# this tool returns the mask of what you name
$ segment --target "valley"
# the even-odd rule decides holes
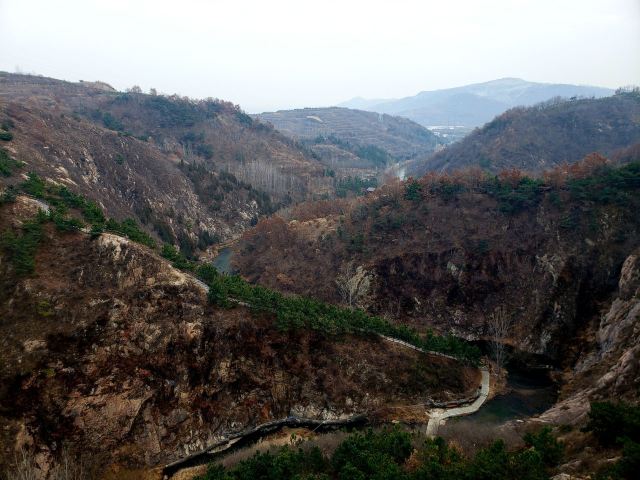
[[[372,478],[380,470],[385,478],[424,479],[437,470],[457,478],[511,478],[526,469],[539,479],[584,478],[631,454],[616,440],[605,440],[597,424],[599,412],[626,419],[633,444],[639,383],[640,170],[637,90],[625,89],[605,98],[558,101],[508,111],[452,145],[406,118],[343,108],[289,110],[251,116],[227,101],[141,93],[137,88],[122,93],[101,82],[70,83],[43,77],[2,73],[0,77],[0,348],[0,472],[20,467],[53,479],[68,457],[84,478],[256,478],[268,470],[273,478]],[[284,439],[292,431],[301,438]]]

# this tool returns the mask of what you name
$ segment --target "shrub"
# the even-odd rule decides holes
[[[60,211],[56,209],[51,209],[49,216],[58,230],[61,231],[71,231],[83,229],[84,225],[79,219],[71,217],[67,217]]]
[[[377,478],[394,478],[399,472],[399,465],[403,464],[412,452],[411,438],[409,434],[396,428],[375,433],[370,429],[363,433],[355,433],[344,441],[335,451],[331,459],[331,463],[335,471],[343,473],[345,469],[359,471],[367,478],[385,472],[384,476]]]
[[[34,172],[28,172],[28,179],[23,182],[20,187],[24,192],[38,198],[43,198],[45,193],[45,181]]]
[[[536,433],[528,433],[524,436],[524,440],[527,446],[534,447],[537,452],[539,453],[544,464],[549,467],[558,464],[562,459],[564,451],[564,446],[553,436],[551,427],[545,426]]]
[[[11,263],[17,276],[22,276],[32,274],[35,268],[35,254],[39,244],[43,236],[42,225],[48,218],[41,210],[35,220],[23,224],[21,228],[21,234],[19,235],[11,231],[7,231],[0,236],[0,245]]]
[[[472,364],[478,364],[480,357],[479,349],[462,340],[452,336],[437,336],[429,331],[426,337],[421,337],[413,330],[401,325],[397,326],[380,317],[370,316],[361,310],[355,310],[324,303],[314,299],[297,296],[287,296],[260,286],[252,286],[237,276],[213,275],[205,280],[210,286],[209,299],[212,304],[224,307],[230,306],[230,301],[247,303],[254,312],[275,315],[277,327],[284,331],[305,328],[333,335],[377,333],[397,338],[423,349],[449,354]]]
[[[5,189],[0,198],[0,205],[7,203],[12,203],[16,200],[17,194],[17,190],[12,184]]]
[[[640,186],[640,162],[636,161],[623,166],[619,168],[615,168],[610,166],[604,166],[598,169],[591,175],[584,178],[570,179],[567,184],[573,198],[583,201],[594,202],[598,204],[616,204],[625,206],[637,199],[637,191]]]
[[[364,179],[357,177],[349,177],[351,176],[338,180],[335,187],[337,197],[343,198],[347,196],[350,191],[358,195],[363,194],[366,189],[370,187],[377,187],[378,184],[377,179],[373,178],[368,179]]]
[[[9,155],[4,149],[0,149],[0,176],[7,177],[11,176],[16,169],[20,168],[24,164],[21,162],[13,159]]]
[[[185,256],[178,250],[174,246],[169,244],[164,244],[161,251],[161,256],[171,261],[174,267],[179,268],[185,270],[194,270],[194,264],[185,258]]]
[[[0,130],[0,140],[5,141],[11,141],[13,137],[13,136],[10,132],[2,130]]]
[[[115,117],[109,112],[104,112],[102,116],[102,121],[105,127],[111,130],[118,131],[123,131],[124,127],[120,120]]]
[[[202,143],[195,146],[195,153],[200,156],[204,157],[205,159],[209,159],[213,158],[214,154],[213,148],[211,145]]]
[[[131,240],[142,244],[152,248],[155,247],[155,242],[147,233],[140,229],[135,220],[128,218],[120,223],[113,219],[106,220],[105,229],[125,236]]]
[[[640,407],[630,405],[625,403],[599,402],[592,402],[589,414],[589,420],[583,431],[592,432],[601,444],[606,446],[610,446],[616,443],[622,443],[623,439],[627,438],[635,442],[640,442]]]
[[[385,150],[376,146],[372,145],[367,145],[355,148],[355,154],[359,157],[372,163],[377,167],[384,167],[393,160],[390,154]]]
[[[420,184],[414,180],[412,180],[406,184],[404,198],[411,201],[419,201],[421,198],[421,190],[422,188]]]
[[[228,469],[218,465],[210,465],[205,476],[195,478],[202,480],[251,480],[255,479],[274,480],[287,479],[390,480],[455,480],[459,479],[488,480],[544,480],[548,478],[539,452],[534,447],[514,452],[507,452],[504,442],[497,441],[487,448],[481,450],[472,458],[464,458],[454,448],[447,445],[442,438],[428,439],[414,451],[411,434],[395,428],[374,432],[370,429],[360,433],[354,433],[341,442],[330,456],[326,456],[316,447],[302,448],[282,447],[274,453],[256,453],[252,458],[242,461]],[[410,469],[407,461],[413,452]]]
[[[487,193],[498,200],[500,209],[503,213],[512,215],[531,208],[535,207],[541,200],[543,181],[538,179],[534,179],[524,176],[518,179],[516,184],[508,179],[501,179],[497,176],[484,183],[484,186]]]

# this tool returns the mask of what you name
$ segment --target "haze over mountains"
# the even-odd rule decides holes
[[[504,78],[486,82],[451,88],[428,91],[423,91],[413,96],[397,99],[373,99],[355,98],[339,104],[337,106],[360,109],[406,117],[424,126],[438,126],[445,125],[471,127],[479,126],[489,121],[494,117],[515,106],[528,106],[557,97],[603,97],[613,94],[613,90],[601,87],[531,82],[516,78]]]

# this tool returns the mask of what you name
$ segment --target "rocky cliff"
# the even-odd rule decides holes
[[[582,355],[580,342],[567,342],[566,338],[580,338],[604,306],[611,305],[625,260],[639,245],[638,191],[637,180],[624,181],[618,178],[602,182],[588,175],[559,187],[520,178],[510,187],[505,183],[499,188],[476,177],[463,180],[425,178],[390,187],[337,213],[289,221],[273,217],[246,234],[233,259],[247,279],[287,291],[315,295],[331,301],[347,301],[341,295],[340,280],[345,274],[353,278],[358,266],[371,277],[370,288],[361,302],[373,312],[389,315],[422,330],[434,328],[478,340],[488,338],[488,320],[501,309],[512,319],[507,342],[520,351],[545,357],[547,362],[570,363]],[[280,261],[273,261],[273,252],[279,252]]]
[[[425,356],[406,348],[365,337],[336,338],[306,331],[278,331],[269,315],[255,316],[244,308],[218,309],[208,305],[203,287],[147,248],[110,233],[95,237],[79,232],[59,233],[47,222],[35,256],[35,274],[18,277],[6,255],[0,261],[0,408],[3,459],[10,460],[16,447],[26,445],[36,450],[43,467],[64,446],[82,450],[101,465],[116,463],[131,466],[156,465],[179,459],[231,433],[274,419],[294,415],[322,419],[344,418],[353,414],[372,413],[384,407],[420,403],[429,398],[440,400],[469,396],[477,386],[477,371],[443,358]],[[0,230],[19,231],[39,208],[33,200],[19,196],[16,201],[0,207]]]

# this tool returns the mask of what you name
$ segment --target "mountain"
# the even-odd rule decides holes
[[[413,162],[407,166],[407,175],[419,176],[429,171],[448,171],[470,167],[479,167],[494,173],[507,169],[515,168],[534,173],[538,173],[564,163],[574,163],[593,151],[609,156],[618,150],[640,142],[640,93],[632,90],[620,92],[612,96],[596,99],[582,99],[549,102],[526,108],[514,108],[497,117],[481,128],[475,130],[461,141],[451,145],[431,157]]]
[[[424,402],[427,397],[440,402],[472,395],[477,387],[478,370],[448,358],[429,355],[365,334],[333,334],[308,328],[282,329],[275,314],[259,312],[244,306],[221,308],[207,300],[207,287],[191,273],[181,271],[148,247],[112,233],[90,234],[69,228],[37,212],[43,208],[43,202],[21,194],[0,203],[0,469],[13,461],[14,446],[26,441],[37,450],[36,473],[48,472],[61,450],[90,459],[84,476],[54,478],[162,478],[161,467],[207,449],[228,436],[273,421],[303,418],[317,423],[345,421],[361,414],[385,417],[384,409]],[[23,271],[26,257],[31,257],[31,272]],[[104,477],[111,467],[120,473],[114,477]],[[208,276],[215,275],[208,266],[201,266]]]
[[[15,160],[23,162],[22,174],[0,179],[5,184],[15,184],[28,172],[34,172],[51,184],[61,185],[98,203],[110,217],[120,220],[131,217],[158,240],[176,244],[189,253],[237,236],[261,215],[311,195],[332,194],[332,179],[324,177],[324,166],[304,152],[302,148],[267,125],[255,120],[230,103],[213,99],[198,101],[174,96],[148,95],[137,92],[117,92],[106,84],[89,82],[71,83],[43,77],[0,73],[0,121],[10,132],[12,139],[1,144]]]
[[[275,217],[264,220],[245,234],[233,253],[236,267],[247,279],[278,289],[353,304],[429,335],[433,331],[451,333],[494,349],[497,337],[506,346],[512,364],[527,365],[528,371],[552,368],[559,391],[558,403],[538,418],[519,420],[533,430],[544,424],[566,432],[566,463],[558,471],[580,478],[609,464],[611,455],[579,429],[587,423],[590,402],[622,402],[637,406],[640,396],[640,333],[640,159],[637,148],[626,153],[634,160],[620,167],[595,154],[567,169],[558,169],[539,180],[511,171],[493,177],[471,172],[439,176],[434,174],[402,183],[385,185],[370,195],[338,207],[325,204],[299,204],[286,219]],[[499,427],[502,433],[515,423],[509,421]],[[468,427],[459,431],[463,437],[469,433]]]
[[[359,169],[371,172],[402,160],[423,157],[432,153],[439,143],[436,136],[423,127],[407,119],[359,110],[331,107],[333,108],[310,108],[263,113],[256,116],[261,120],[271,124],[282,133],[303,143],[326,165],[339,172],[345,169]]]
[[[338,106],[353,108],[363,108],[376,112],[402,116],[413,120],[425,126],[441,126],[445,125],[471,127],[479,126],[489,121],[497,115],[515,106],[528,106],[558,97],[600,97],[612,95],[614,91],[606,88],[563,84],[553,84],[530,82],[515,78],[505,78],[487,82],[446,89],[420,92],[416,95],[399,99],[387,100],[376,103],[362,99],[354,99],[343,103]]]

